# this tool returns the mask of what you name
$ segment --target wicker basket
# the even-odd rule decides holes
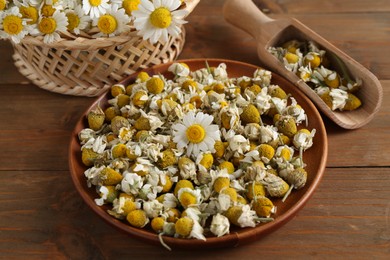
[[[164,43],[159,42],[152,44],[138,36],[135,30],[115,37],[103,38],[72,37],[72,35],[64,35],[60,41],[50,44],[43,44],[43,37],[27,37],[19,44],[13,44],[14,50],[13,58],[16,66],[22,75],[41,88],[58,93],[79,96],[96,96],[107,90],[112,84],[141,69],[174,60],[181,53],[185,40],[185,30],[182,26],[182,33],[176,37],[170,36],[168,41]],[[191,12],[199,2],[199,0],[188,0],[183,8]]]

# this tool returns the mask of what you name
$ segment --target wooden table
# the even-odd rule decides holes
[[[381,110],[370,124],[357,130],[343,130],[328,120],[324,119],[328,131],[329,151],[327,167],[322,181],[314,195],[296,217],[277,231],[247,245],[239,247],[196,252],[183,250],[168,251],[162,247],[155,247],[121,233],[104,222],[89,209],[75,191],[68,169],[68,142],[75,123],[85,109],[93,102],[93,98],[68,96],[52,93],[36,87],[19,74],[12,61],[12,47],[8,42],[0,41],[0,148],[0,259],[35,259],[145,259],[156,258],[247,259],[323,258],[330,259],[383,259],[390,256],[390,123],[390,0],[371,1],[361,0],[289,0],[279,1],[265,0],[255,2],[273,18],[292,16],[297,18],[368,68],[379,78],[384,90],[384,101]],[[224,58],[259,64],[253,39],[242,31],[231,26],[224,21],[221,10],[224,0],[203,0],[188,19],[186,44],[180,58]]]

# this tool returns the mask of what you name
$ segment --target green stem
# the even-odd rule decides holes
[[[294,187],[294,185],[290,185],[290,188],[289,189],[284,196],[282,200],[282,202],[286,202],[285,201],[291,192]]]

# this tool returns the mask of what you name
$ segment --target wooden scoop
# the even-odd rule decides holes
[[[260,60],[264,66],[274,71],[288,79],[309,97],[324,114],[340,126],[346,129],[356,129],[368,123],[379,110],[382,100],[382,88],[380,83],[374,75],[364,67],[340,50],[320,36],[297,20],[292,18],[276,20],[270,18],[260,11],[254,3],[250,0],[226,0],[224,5],[223,12],[225,19],[230,23],[242,29],[252,35],[257,40],[257,50]],[[352,77],[362,79],[362,86],[356,95],[362,100],[362,106],[356,110],[350,111],[332,111],[318,95],[302,80],[294,73],[287,70],[284,66],[278,59],[268,52],[268,48],[272,46],[280,46],[284,43],[294,39],[302,41],[306,40],[310,40],[316,43],[329,54],[328,56],[332,65],[333,65],[339,73],[342,69],[336,65],[342,61]]]

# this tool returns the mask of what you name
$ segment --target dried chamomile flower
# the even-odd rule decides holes
[[[101,206],[106,203],[112,203],[117,197],[119,192],[115,188],[115,186],[99,186],[97,189],[97,191],[100,196],[100,198],[99,199],[95,199],[95,203],[99,206]]]
[[[145,226],[149,223],[149,219],[146,214],[144,210],[138,209],[137,209],[130,212],[129,213],[126,218],[127,220],[130,224],[131,225],[135,227],[141,228]]]
[[[100,129],[103,125],[105,120],[105,114],[102,109],[98,106],[94,109],[95,110],[90,111],[87,116],[88,124],[90,128],[96,131]]]
[[[289,137],[293,137],[296,133],[297,132],[297,128],[296,123],[294,118],[290,116],[280,116],[280,117],[276,122],[275,124],[279,131]]]
[[[158,94],[162,92],[164,89],[165,84],[163,80],[158,76],[152,76],[146,83],[146,87],[149,92],[150,93],[154,94]]]
[[[180,176],[184,179],[194,179],[196,176],[196,167],[195,162],[194,162],[189,158],[185,156],[178,159],[178,166],[180,170]]]
[[[162,217],[154,217],[151,221],[151,226],[153,230],[157,233],[159,233],[163,232],[164,226],[166,222],[164,218]]]
[[[173,73],[177,76],[184,77],[189,76],[190,72],[190,70],[187,64],[183,63],[173,63],[173,64],[169,66],[168,71],[169,71]]]
[[[193,183],[191,181],[185,180],[179,180],[176,184],[175,189],[174,187],[174,192],[175,196],[178,196],[178,191],[179,193],[180,189],[185,188],[189,188],[193,190],[194,188]]]
[[[230,233],[230,223],[228,218],[223,215],[219,213],[217,213],[217,214],[213,216],[212,221],[210,227],[210,231],[215,235],[218,237],[220,237],[222,236]]]
[[[225,213],[225,216],[229,219],[230,223],[240,227],[254,227],[255,225],[255,219],[256,215],[255,211],[251,210],[250,206],[248,205],[238,205],[230,207]]]
[[[103,185],[115,185],[121,182],[122,180],[122,175],[118,172],[111,168],[107,167],[106,167],[102,169],[100,173],[100,177]]]
[[[248,200],[252,200],[259,196],[264,196],[266,195],[266,191],[264,185],[261,183],[256,181],[252,181],[254,182],[249,183],[246,188],[246,192],[245,194]]]
[[[100,157],[100,154],[96,152],[91,148],[86,148],[82,149],[82,161],[85,166],[93,166],[95,161]]]
[[[244,124],[255,123],[259,124],[261,120],[260,118],[260,114],[257,108],[252,104],[249,105],[243,109],[243,111],[240,116],[240,118]]]
[[[252,208],[256,213],[258,217],[263,217],[268,218],[273,214],[276,212],[276,207],[275,207],[270,199],[264,196],[259,196],[261,197],[256,197],[256,199],[252,201]]]
[[[199,204],[201,200],[200,190],[198,189],[185,188],[181,188],[178,192],[178,193],[177,197],[180,203],[183,208],[187,208],[191,206],[195,206]]]
[[[267,173],[263,180],[261,181],[266,189],[268,194],[272,197],[283,197],[288,191],[290,187],[288,183],[281,178],[279,176]]]
[[[203,229],[199,222],[189,217],[185,216],[177,220],[175,224],[175,226],[176,234],[181,237],[195,238],[203,240],[207,240],[206,239],[203,234]]]
[[[314,128],[311,132],[307,129],[301,129],[297,131],[293,138],[293,143],[296,148],[305,150],[309,148],[313,145],[313,139],[316,131]]]
[[[124,117],[120,116],[115,116],[111,121],[111,128],[114,134],[118,135],[121,128],[124,127],[129,127],[130,125],[129,121]]]
[[[140,207],[139,203],[138,203],[134,201],[134,197],[125,193],[121,193],[118,198],[117,198],[113,201],[113,205],[112,210],[108,210],[108,213],[116,218],[121,219],[125,219],[128,214],[132,211],[135,210]]]
[[[342,110],[354,110],[360,107],[362,103],[361,104],[361,100],[358,97],[351,93],[348,93],[348,97]]]
[[[288,173],[286,177],[285,176],[286,181],[290,184],[290,187],[288,191],[284,196],[282,200],[284,202],[287,198],[293,188],[298,189],[300,189],[304,187],[306,183],[307,179],[307,172],[303,168],[299,167]]]

